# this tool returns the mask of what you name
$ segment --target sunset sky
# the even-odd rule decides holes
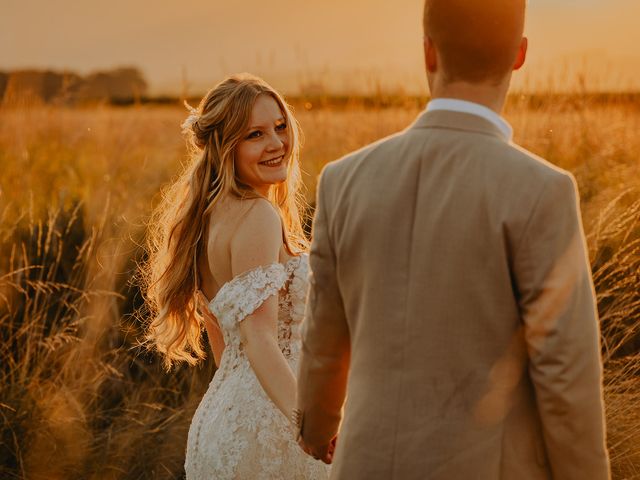
[[[221,2],[214,0],[161,0],[154,2],[139,0],[111,0],[107,2],[71,0],[0,0],[0,69],[37,68],[69,69],[82,73],[125,65],[138,66],[146,75],[153,93],[174,93],[180,90],[184,73],[191,94],[199,93],[227,74],[239,71],[249,71],[263,76],[276,87],[295,94],[302,88],[321,87],[344,91],[370,91],[379,84],[387,88],[422,94],[426,91],[423,71],[421,17],[423,0],[249,0]],[[515,78],[521,88],[564,88],[583,72],[587,89],[640,89],[640,0],[529,0],[527,31],[530,41],[530,53],[527,67]]]

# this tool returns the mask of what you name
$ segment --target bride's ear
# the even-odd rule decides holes
[[[515,71],[520,69],[524,64],[526,59],[528,47],[528,38],[524,36],[521,40],[516,59],[513,69]]]

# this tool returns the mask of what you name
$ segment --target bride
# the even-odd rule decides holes
[[[328,466],[306,455],[296,444],[290,419],[295,406],[296,376],[300,342],[299,326],[303,315],[307,284],[307,244],[300,219],[299,126],[281,96],[260,78],[246,74],[229,77],[211,90],[183,124],[192,154],[190,164],[165,195],[152,220],[149,236],[150,253],[147,268],[147,301],[155,314],[149,328],[149,338],[164,356],[166,367],[182,360],[195,365],[206,354],[200,342],[203,322],[218,369],[192,420],[188,436],[185,467],[187,479],[316,479],[328,477]],[[203,317],[196,310],[201,304]]]

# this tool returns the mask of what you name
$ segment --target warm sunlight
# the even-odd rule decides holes
[[[640,480],[640,5],[640,0],[158,0],[0,0],[0,479],[89,480],[443,480]]]
[[[24,2],[10,0],[3,2],[0,20],[0,71],[24,68],[50,68],[85,72],[125,65],[139,67],[149,80],[152,93],[178,93],[187,81],[192,93],[200,93],[212,80],[232,71],[250,71],[264,76],[291,93],[309,89],[367,93],[379,88],[416,93],[425,92],[424,75],[421,66],[421,20],[422,0],[404,0],[397,2],[363,0],[304,2],[292,0],[228,2],[192,1],[187,3],[161,2],[152,6],[141,0],[116,0],[105,5],[74,0]],[[527,89],[558,89],[623,90],[640,88],[640,33],[636,27],[640,4],[634,0],[530,0],[527,31],[531,45],[527,67],[517,77],[517,85]]]

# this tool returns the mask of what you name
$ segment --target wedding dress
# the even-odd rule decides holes
[[[270,296],[278,294],[278,343],[293,372],[297,372],[300,349],[300,324],[304,314],[307,286],[308,256],[304,254],[293,258],[284,264],[276,263],[251,270],[240,275],[223,285],[209,305],[210,310],[217,318],[224,337],[225,347],[219,367],[191,422],[188,437],[185,467],[187,480],[238,479],[301,479],[308,480],[328,478],[328,466],[304,453],[295,441],[290,422],[267,396],[254,373],[240,343],[239,322],[251,314]]]

